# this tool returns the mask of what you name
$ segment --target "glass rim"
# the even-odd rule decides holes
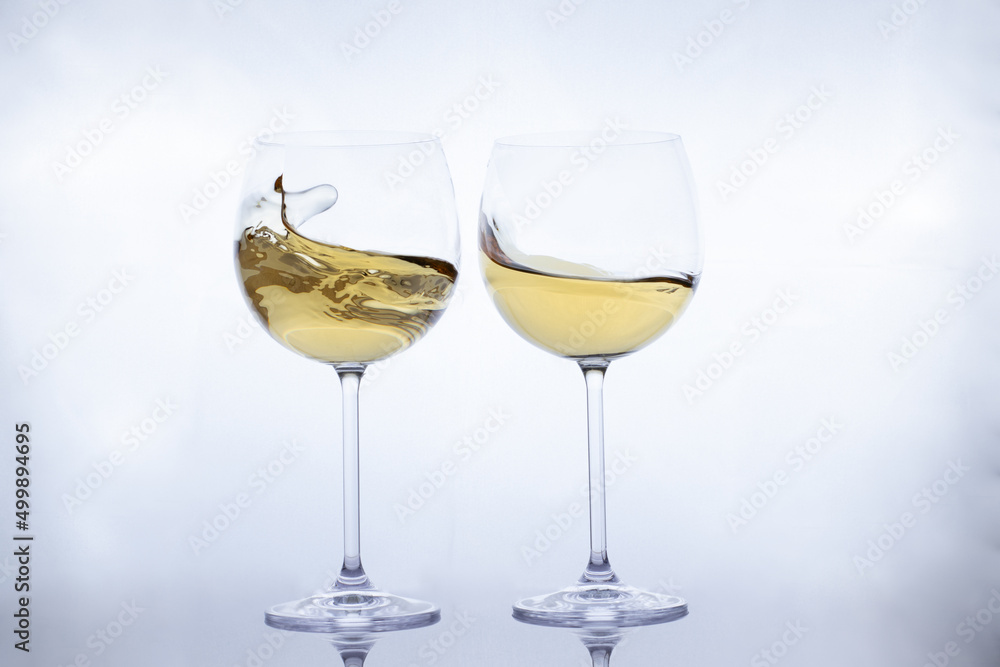
[[[681,136],[675,133],[641,130],[621,130],[611,139],[604,138],[601,130],[589,131],[560,131],[529,133],[502,137],[495,140],[494,146],[529,148],[581,148],[588,147],[596,140],[602,140],[608,147],[646,145],[681,141]]]
[[[418,132],[387,130],[301,130],[303,131],[280,132],[264,137],[257,137],[253,142],[259,146],[278,147],[325,148],[345,148],[386,147],[439,142],[438,137],[432,134]]]

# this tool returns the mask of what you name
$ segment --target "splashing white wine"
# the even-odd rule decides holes
[[[681,314],[693,295],[697,282],[696,277],[688,276],[621,279],[602,275],[592,267],[578,266],[552,258],[535,257],[532,264],[550,264],[555,272],[549,273],[530,268],[513,260],[503,252],[488,226],[484,226],[481,236],[481,265],[490,294],[498,310],[509,325],[526,340],[545,350],[560,356],[576,358],[595,357],[612,358],[627,355],[649,344],[665,332]]]
[[[457,279],[457,268],[444,260],[356,250],[342,246],[319,243],[297,233],[285,213],[293,210],[279,178],[275,184],[275,195],[281,195],[281,204],[263,197],[247,212],[246,226],[237,243],[236,260],[242,284],[252,309],[274,338],[287,347],[307,357],[326,362],[370,362],[393,355],[418,341],[443,314]],[[332,206],[337,196],[333,188],[327,205],[314,206],[314,214]],[[301,214],[300,225],[309,216]],[[288,193],[289,200],[299,193]]]

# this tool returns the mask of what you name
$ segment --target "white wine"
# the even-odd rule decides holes
[[[488,290],[498,310],[510,326],[525,339],[543,349],[560,356],[577,358],[590,357],[612,358],[626,355],[647,345],[664,333],[682,312],[692,297],[697,282],[694,276],[656,277],[636,279],[621,279],[606,275],[592,267],[572,264],[553,258],[534,257],[532,263],[544,265],[559,273],[549,273],[530,268],[510,259],[501,249],[488,226],[482,230],[480,260]]]
[[[325,362],[369,362],[388,357],[418,341],[442,315],[452,293],[457,276],[457,267],[441,259],[378,253],[316,242],[297,233],[284,216],[285,205],[262,198],[250,211],[236,248],[237,268],[250,305],[272,336],[289,348],[305,356]],[[283,196],[280,177],[274,190]]]

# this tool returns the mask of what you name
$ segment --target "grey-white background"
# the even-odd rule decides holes
[[[33,638],[30,656],[12,649],[13,549],[1,550],[3,665],[339,665],[334,651],[313,637],[272,636],[262,624],[263,608],[318,588],[340,564],[339,393],[333,371],[288,353],[248,321],[231,265],[233,220],[247,140],[268,127],[442,130],[461,215],[464,253],[460,297],[427,339],[374,374],[362,393],[363,543],[367,567],[379,585],[441,603],[443,623],[382,640],[369,665],[579,665],[586,654],[570,633],[518,625],[508,617],[510,601],[570,583],[586,559],[586,520],[559,518],[582,500],[586,473],[583,381],[572,364],[537,351],[507,329],[488,302],[474,263],[476,212],[492,138],[523,131],[600,128],[608,119],[683,135],[699,188],[707,249],[702,287],[684,319],[662,341],[610,369],[606,399],[609,457],[620,460],[609,506],[612,562],[632,584],[679,590],[693,610],[683,622],[639,631],[616,654],[617,665],[772,665],[760,651],[774,650],[783,665],[920,667],[935,660],[965,667],[994,665],[1000,655],[1000,570],[997,551],[1000,280],[996,280],[1000,5],[990,0],[629,2],[402,0],[390,2],[9,0],[0,5],[0,64],[6,96],[0,111],[0,270],[2,274],[2,535],[13,534],[13,424],[32,425]],[[808,461],[794,458],[826,420],[841,426]],[[440,488],[420,487],[449,460],[457,467]],[[429,498],[411,516],[398,510],[421,491]],[[455,447],[467,437],[483,443],[471,457]],[[242,493],[246,501],[235,520],[223,515]],[[483,429],[495,411],[504,423],[487,437]],[[770,310],[783,293],[792,304],[779,314]],[[730,361],[724,353],[737,341],[745,352]]]

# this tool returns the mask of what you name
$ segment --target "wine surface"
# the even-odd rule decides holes
[[[325,362],[370,362],[390,356],[417,342],[443,314],[457,279],[457,268],[445,261],[431,258],[386,254],[320,243],[299,235],[287,221],[279,177],[273,198],[262,197],[248,212],[235,252],[239,276],[252,308],[274,338],[299,354]]]
[[[498,310],[510,326],[525,339],[547,351],[563,357],[614,357],[623,356],[646,346],[665,332],[687,306],[696,286],[696,279],[688,276],[621,279],[609,276],[592,267],[572,264],[554,258],[532,257],[532,265],[549,267],[552,273],[528,267],[512,260],[503,252],[487,226],[481,234],[481,267],[491,296]]]

